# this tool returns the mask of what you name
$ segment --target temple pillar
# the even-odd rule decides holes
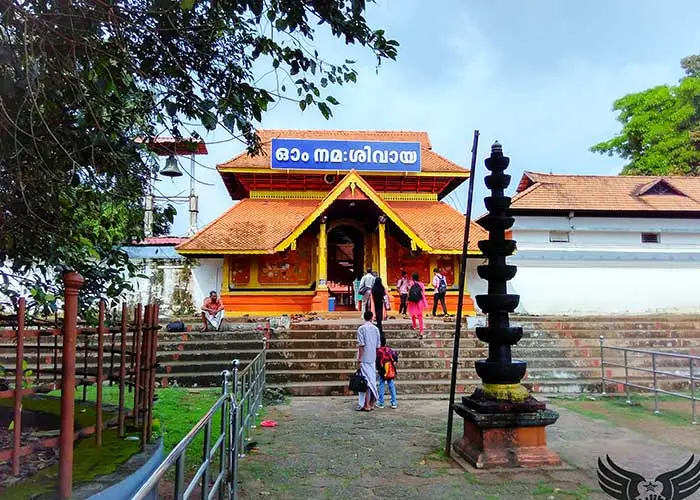
[[[327,233],[326,229],[327,219],[324,215],[320,220],[318,244],[318,285],[317,289],[327,289]]]
[[[387,253],[386,230],[386,217],[383,215],[379,217],[378,234],[378,269],[379,277],[381,277],[383,283],[388,289],[387,270]]]
[[[312,303],[312,311],[316,312],[328,310],[328,302],[329,294],[327,286],[327,217],[323,215],[320,219],[318,242],[317,280],[316,294]]]
[[[378,272],[379,266],[379,260],[378,239],[378,235],[376,231],[371,234],[372,256],[372,262],[371,267],[374,272]]]
[[[259,256],[255,255],[250,257],[250,271],[249,282],[248,286],[251,288],[260,288],[259,279]]]

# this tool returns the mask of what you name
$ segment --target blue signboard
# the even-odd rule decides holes
[[[272,140],[272,169],[332,170],[345,170],[419,172],[421,168],[421,146],[419,142],[344,141],[340,140],[273,139]]]

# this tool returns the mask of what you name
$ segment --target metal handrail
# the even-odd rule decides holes
[[[232,401],[229,392],[229,382],[230,372],[226,369],[222,374],[222,394],[209,410],[173,449],[149,478],[132,497],[132,500],[140,500],[149,497],[157,488],[161,480],[170,468],[175,464],[175,477],[174,498],[185,500],[189,498],[199,481],[202,487],[201,499],[212,499],[215,493],[219,493],[219,499],[223,500],[225,495],[223,485],[226,471],[225,467],[226,451],[224,446],[226,433],[226,410]],[[185,458],[188,447],[203,429],[205,433],[204,454],[203,462],[185,489]],[[220,409],[222,413],[221,424],[221,435],[213,446],[210,446],[211,434],[211,427],[214,416]],[[209,470],[212,460],[220,450],[220,468],[211,491],[209,491]]]
[[[263,406],[263,399],[265,383],[266,340],[263,340],[263,349],[245,369],[239,371],[240,361],[235,359],[232,363],[232,371],[224,370],[222,374],[222,394],[209,410],[175,447],[148,479],[131,498],[135,500],[145,499],[156,491],[159,483],[171,467],[175,467],[174,499],[185,500],[191,496],[198,484],[202,487],[200,498],[210,500],[214,498],[235,500],[237,496],[238,470],[239,459],[246,457],[244,442],[251,440],[251,429],[256,428],[257,419]],[[198,434],[204,430],[204,444],[202,461],[192,478],[185,486],[185,460],[187,450]],[[221,424],[220,435],[211,446],[211,430],[214,416],[221,410]],[[212,483],[211,473],[212,463],[219,454],[218,472]]]
[[[696,397],[696,383],[700,378],[695,373],[696,368],[700,366],[700,356],[641,349],[604,345],[605,338],[602,334],[599,338],[600,342],[600,359],[602,394],[606,395],[606,382],[624,385],[626,390],[626,402],[631,405],[630,389],[634,388],[654,392],[654,414],[660,414],[659,407],[658,394],[664,394],[691,400],[692,424],[697,425],[696,410],[696,404],[700,399]],[[658,386],[657,374],[689,381],[690,395],[663,389]],[[688,375],[670,372],[657,369],[657,360],[660,357],[688,360]],[[628,362],[628,353],[641,354],[651,356],[652,368],[630,366]],[[634,370],[652,374],[652,386],[640,385],[629,380],[629,370]],[[605,361],[604,353],[605,349],[623,353],[624,364]],[[615,379],[611,377],[606,377],[605,372],[606,367],[624,368],[624,381]]]

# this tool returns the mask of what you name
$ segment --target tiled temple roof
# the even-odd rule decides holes
[[[433,151],[427,132],[399,131],[353,131],[331,130],[259,130],[258,134],[262,143],[262,155],[250,156],[245,151],[227,162],[217,165],[218,171],[239,168],[271,170],[270,156],[271,152],[271,142],[273,138],[332,140],[355,140],[405,142],[421,142],[421,172],[427,174],[445,172],[463,174],[468,171]]]
[[[700,177],[618,176],[560,175],[525,172],[517,189],[517,193],[512,200],[511,208],[515,213],[559,211],[610,212],[647,212],[650,216],[654,212],[676,212],[681,213],[700,212]]]

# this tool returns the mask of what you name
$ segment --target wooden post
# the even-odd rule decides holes
[[[144,324],[145,322],[142,345],[141,379],[140,411],[142,412],[141,446],[144,447],[150,440],[147,434],[147,410],[149,394],[149,385],[147,381],[150,379],[149,373],[150,343],[151,328],[153,323],[153,313],[154,304],[148,304],[145,309]]]
[[[136,311],[136,316],[135,321],[136,325],[134,333],[135,345],[133,357],[135,362],[134,367],[134,400],[133,409],[134,425],[137,426],[140,419],[140,388],[139,386],[141,382],[141,356],[142,344],[141,340],[142,332],[142,305],[138,304]]]
[[[105,319],[105,301],[101,300],[99,304],[99,314],[97,336],[97,362],[96,385],[96,443],[99,448],[102,444],[102,437],[103,419],[102,410],[103,388],[104,335],[105,333],[104,323]]]
[[[120,357],[119,384],[119,397],[118,420],[118,435],[120,438],[125,436],[125,392],[126,370],[127,325],[128,317],[127,303],[122,303],[121,328]]]
[[[61,393],[61,424],[59,442],[59,495],[62,500],[66,500],[72,497],[72,480],[74,431],[75,389],[75,376],[78,298],[79,291],[85,281],[77,272],[66,272],[63,276],[65,293],[64,298],[64,316]]]
[[[14,410],[13,453],[12,472],[15,476],[19,475],[20,461],[21,434],[22,418],[22,396],[24,368],[23,366],[24,356],[24,334],[26,303],[26,299],[22,296],[19,300],[17,336],[16,355],[16,369],[14,399]]]
[[[150,443],[152,434],[152,415],[155,386],[157,352],[157,340],[158,318],[159,308],[158,304],[154,304],[152,310],[152,314],[150,344],[149,353],[150,351],[149,365],[150,369],[149,373],[150,375],[147,381],[149,388],[149,396],[148,403],[147,418],[145,423],[147,432],[147,442]]]

